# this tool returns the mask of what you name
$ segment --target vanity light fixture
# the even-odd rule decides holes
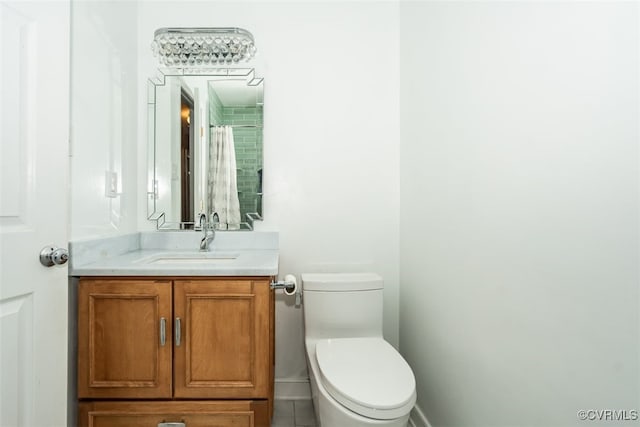
[[[255,55],[256,49],[252,34],[246,30],[239,28],[160,28],[154,32],[154,40],[151,45],[154,55],[158,57],[161,64],[168,67],[191,67],[229,64],[250,60]]]

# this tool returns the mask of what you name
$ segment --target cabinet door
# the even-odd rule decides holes
[[[179,280],[174,283],[174,315],[181,323],[181,341],[174,343],[174,397],[179,398],[267,398],[269,394],[270,369],[269,280],[265,278],[260,280],[224,279],[192,280]]]
[[[172,293],[170,281],[141,280],[105,280],[83,279],[79,282],[78,297],[78,398],[100,397],[127,398],[170,398],[172,390]]]
[[[79,408],[79,427],[158,427],[165,423],[182,423],[186,427],[269,427],[270,423],[266,401],[228,401],[188,402],[167,401],[163,402],[100,402],[80,403]]]

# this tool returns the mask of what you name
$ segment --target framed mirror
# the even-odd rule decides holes
[[[252,230],[254,221],[262,219],[263,128],[263,79],[255,77],[253,68],[222,69],[160,69],[157,76],[148,80],[148,186],[147,201],[148,219],[156,221],[158,229],[175,230],[199,229],[201,215],[211,218],[215,212],[220,220],[215,229],[228,230]]]

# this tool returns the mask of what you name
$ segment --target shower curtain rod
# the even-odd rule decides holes
[[[262,128],[262,125],[212,125],[214,124],[210,125],[210,129],[211,127],[222,126],[230,126],[233,128]]]

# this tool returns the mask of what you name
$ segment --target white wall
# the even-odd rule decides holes
[[[327,270],[371,270],[379,272],[386,280],[384,332],[391,343],[398,345],[398,300],[399,132],[398,3],[363,2],[278,3],[206,2],[144,2],[140,3],[139,23],[140,83],[151,75],[157,64],[148,47],[157,28],[168,26],[236,26],[248,29],[255,37],[259,55],[250,65],[256,67],[258,76],[265,78],[264,171],[264,223],[257,224],[259,229],[280,231],[280,274]],[[294,307],[292,298],[278,297],[276,312],[276,378],[277,382],[307,380],[301,309]],[[146,94],[142,87],[139,116],[142,124],[146,122]],[[153,229],[153,225],[140,216],[140,229]],[[141,157],[146,156],[145,133],[141,131]],[[146,173],[141,169],[138,186],[145,189]],[[138,209],[146,209],[142,198]]]
[[[137,4],[133,2],[81,1],[72,1],[71,36],[71,155],[71,240],[104,237],[135,232],[138,224],[137,139],[137,98],[138,94],[137,51]],[[105,197],[105,175],[107,171],[116,172],[118,177],[118,192],[123,193],[113,198]]]
[[[402,2],[400,7],[401,45],[401,291],[400,314],[401,350],[417,373],[418,404],[433,426],[556,426],[585,425],[577,416],[578,409],[640,410],[638,252],[639,23],[638,4],[630,2]]]

